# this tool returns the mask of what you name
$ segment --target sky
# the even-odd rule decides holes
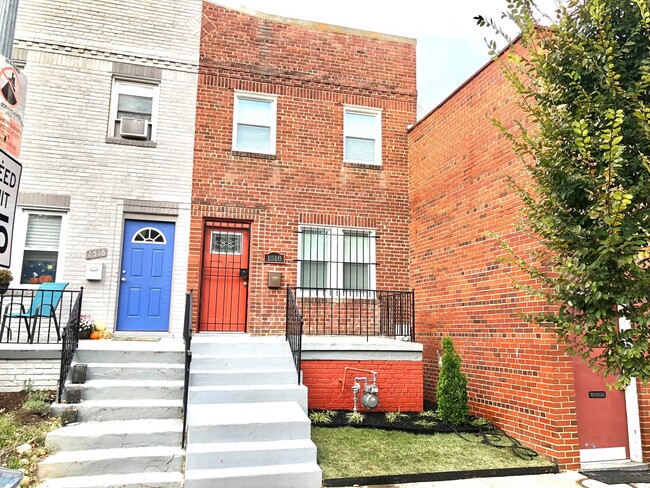
[[[477,26],[473,17],[480,14],[488,18],[499,19],[507,4],[506,0],[397,0],[210,0],[220,5],[237,8],[244,7],[265,13],[414,38],[417,40],[417,68],[419,116],[426,114],[442,101],[490,60],[485,39],[494,39],[505,45],[490,29]],[[553,11],[554,0],[542,0],[537,3],[545,10]]]

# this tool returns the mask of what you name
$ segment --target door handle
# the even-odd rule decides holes
[[[243,284],[243,286],[247,286],[248,282],[246,281],[244,281]]]
[[[122,277],[120,281],[122,282],[126,282],[128,280],[124,277]]]

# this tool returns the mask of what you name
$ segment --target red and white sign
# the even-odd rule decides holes
[[[0,148],[4,150],[12,156],[18,157],[20,152],[27,85],[27,80],[23,73],[16,69],[11,62],[2,56],[0,56]]]

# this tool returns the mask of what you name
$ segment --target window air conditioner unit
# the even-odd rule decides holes
[[[120,120],[120,136],[125,138],[144,139],[148,139],[148,121],[143,119],[139,119],[122,117]]]

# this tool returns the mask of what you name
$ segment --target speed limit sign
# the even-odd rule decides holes
[[[10,155],[0,148],[0,267],[9,268],[11,259],[11,248],[14,220],[20,181],[22,169],[22,165]]]

